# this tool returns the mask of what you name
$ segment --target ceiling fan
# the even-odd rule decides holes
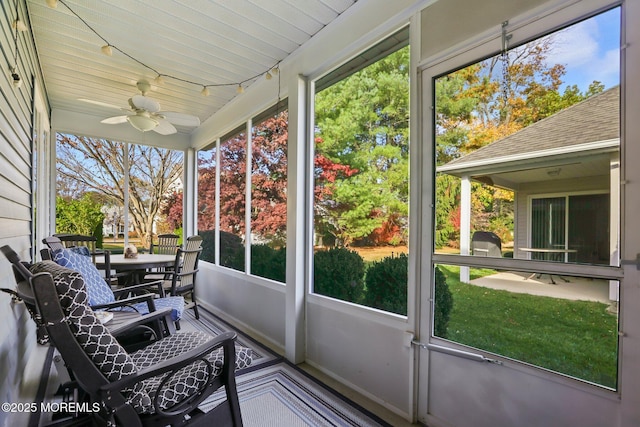
[[[161,111],[159,103],[155,100],[146,96],[151,86],[149,82],[145,80],[139,80],[136,85],[141,94],[132,96],[128,101],[130,108],[123,108],[93,100],[83,99],[79,99],[82,101],[127,111],[128,114],[106,118],[100,123],[111,124],[118,124],[128,122],[137,130],[144,132],[152,130],[162,135],[176,134],[177,130],[174,125],[195,127],[200,125],[200,119],[196,116],[175,112]]]

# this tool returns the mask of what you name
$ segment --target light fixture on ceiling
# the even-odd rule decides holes
[[[157,127],[159,123],[154,119],[150,117],[148,112],[140,112],[134,115],[129,115],[126,119],[133,127],[142,132],[150,131]]]
[[[58,0],[46,0],[46,4],[51,8],[57,8],[58,2]]]
[[[101,52],[106,55],[108,56],[112,56],[113,55],[113,51],[111,45],[108,44],[101,47]]]
[[[156,83],[158,85],[164,85],[165,82],[164,79],[161,74],[157,74],[159,75],[154,79],[154,83]]]
[[[239,95],[240,94],[244,93],[244,89],[242,85],[243,84],[238,84],[236,91]]]
[[[14,40],[13,38],[14,46],[14,54],[13,59],[15,65],[10,69],[11,73],[12,80],[12,84],[15,89],[19,89],[22,84],[22,80],[17,70],[18,64],[19,53],[18,48],[18,42],[19,34],[22,30],[23,26],[26,31],[26,27],[19,18],[19,5],[18,0],[16,0],[15,7],[15,14],[16,18],[12,26],[15,31],[13,32]]]
[[[266,80],[271,80],[272,78],[272,73],[271,75],[270,71],[267,71],[265,75]]]
[[[204,86],[201,92],[201,95],[206,97],[210,95],[210,92],[207,86]]]

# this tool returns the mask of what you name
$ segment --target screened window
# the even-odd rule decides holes
[[[74,135],[57,134],[56,153],[57,158],[56,195],[56,233],[71,233],[97,236],[99,246],[121,254],[126,243],[134,244],[141,250],[147,249],[155,235],[168,232],[182,233],[182,192],[183,152],[179,151]]]
[[[409,192],[409,63],[408,28],[405,28],[358,57],[316,82],[315,106],[314,177],[314,292],[323,295],[400,314],[407,315],[407,282],[409,221],[408,214]]]
[[[251,261],[250,269],[251,274],[285,283],[286,277],[286,234],[287,212],[287,160],[288,116],[287,111],[279,111],[275,110],[253,119],[251,144],[252,148],[251,167]]]
[[[434,79],[435,195],[434,257],[438,260],[435,277],[434,335],[612,389],[617,388],[618,321],[618,281],[606,279],[608,269],[591,269],[603,278],[561,273],[575,262],[595,267],[618,266],[619,210],[620,82],[619,76],[620,8],[616,8]],[[471,267],[447,262],[451,254],[469,256]],[[488,268],[487,257],[501,258],[501,269]],[[586,56],[576,55],[577,46],[586,43],[593,49],[579,51]],[[530,268],[531,260],[547,263],[548,267]]]

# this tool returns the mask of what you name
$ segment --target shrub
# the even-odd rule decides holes
[[[453,305],[453,299],[445,276],[437,266],[435,269],[435,293],[434,316],[434,335],[443,338],[447,338],[447,330],[451,312]]]
[[[259,245],[252,245],[251,250],[251,274],[262,277],[278,281],[284,283],[286,280],[286,248],[274,249],[266,245],[261,244]]]
[[[373,262],[367,270],[365,282],[366,286],[364,301],[364,305],[383,310],[403,315],[407,315],[407,291],[408,269],[408,257],[405,253],[398,256],[392,256],[383,258],[382,260]]]
[[[220,238],[221,251],[220,256],[220,265],[244,271],[244,246],[241,238],[231,233],[220,231]],[[215,230],[205,230],[197,233],[204,238],[202,244],[203,250],[200,257],[201,260],[213,263],[215,262]]]
[[[364,261],[357,252],[342,248],[332,248],[328,250],[316,252],[314,256],[314,292],[320,294],[347,301],[357,303],[361,301],[363,293]]]

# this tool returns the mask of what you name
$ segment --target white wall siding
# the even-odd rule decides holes
[[[15,18],[15,2],[2,2],[0,6],[0,50],[9,63],[2,62],[0,78],[0,246],[9,245],[25,260],[31,260],[31,211],[32,207],[31,196],[31,125],[33,88],[32,77],[39,68],[36,64],[31,36],[28,32],[19,34],[18,43],[19,49],[18,70],[23,85],[18,89],[13,87],[8,70],[14,63],[14,34],[10,24]],[[5,402],[29,401],[30,397],[23,394],[24,387],[23,380],[26,366],[37,345],[34,326],[23,304],[13,302],[7,294],[1,293],[0,301],[0,401]],[[15,282],[10,264],[0,255],[0,287],[14,288]],[[11,424],[9,413],[0,412],[0,426],[7,426]],[[19,16],[24,19],[25,14],[24,3],[20,2]]]

